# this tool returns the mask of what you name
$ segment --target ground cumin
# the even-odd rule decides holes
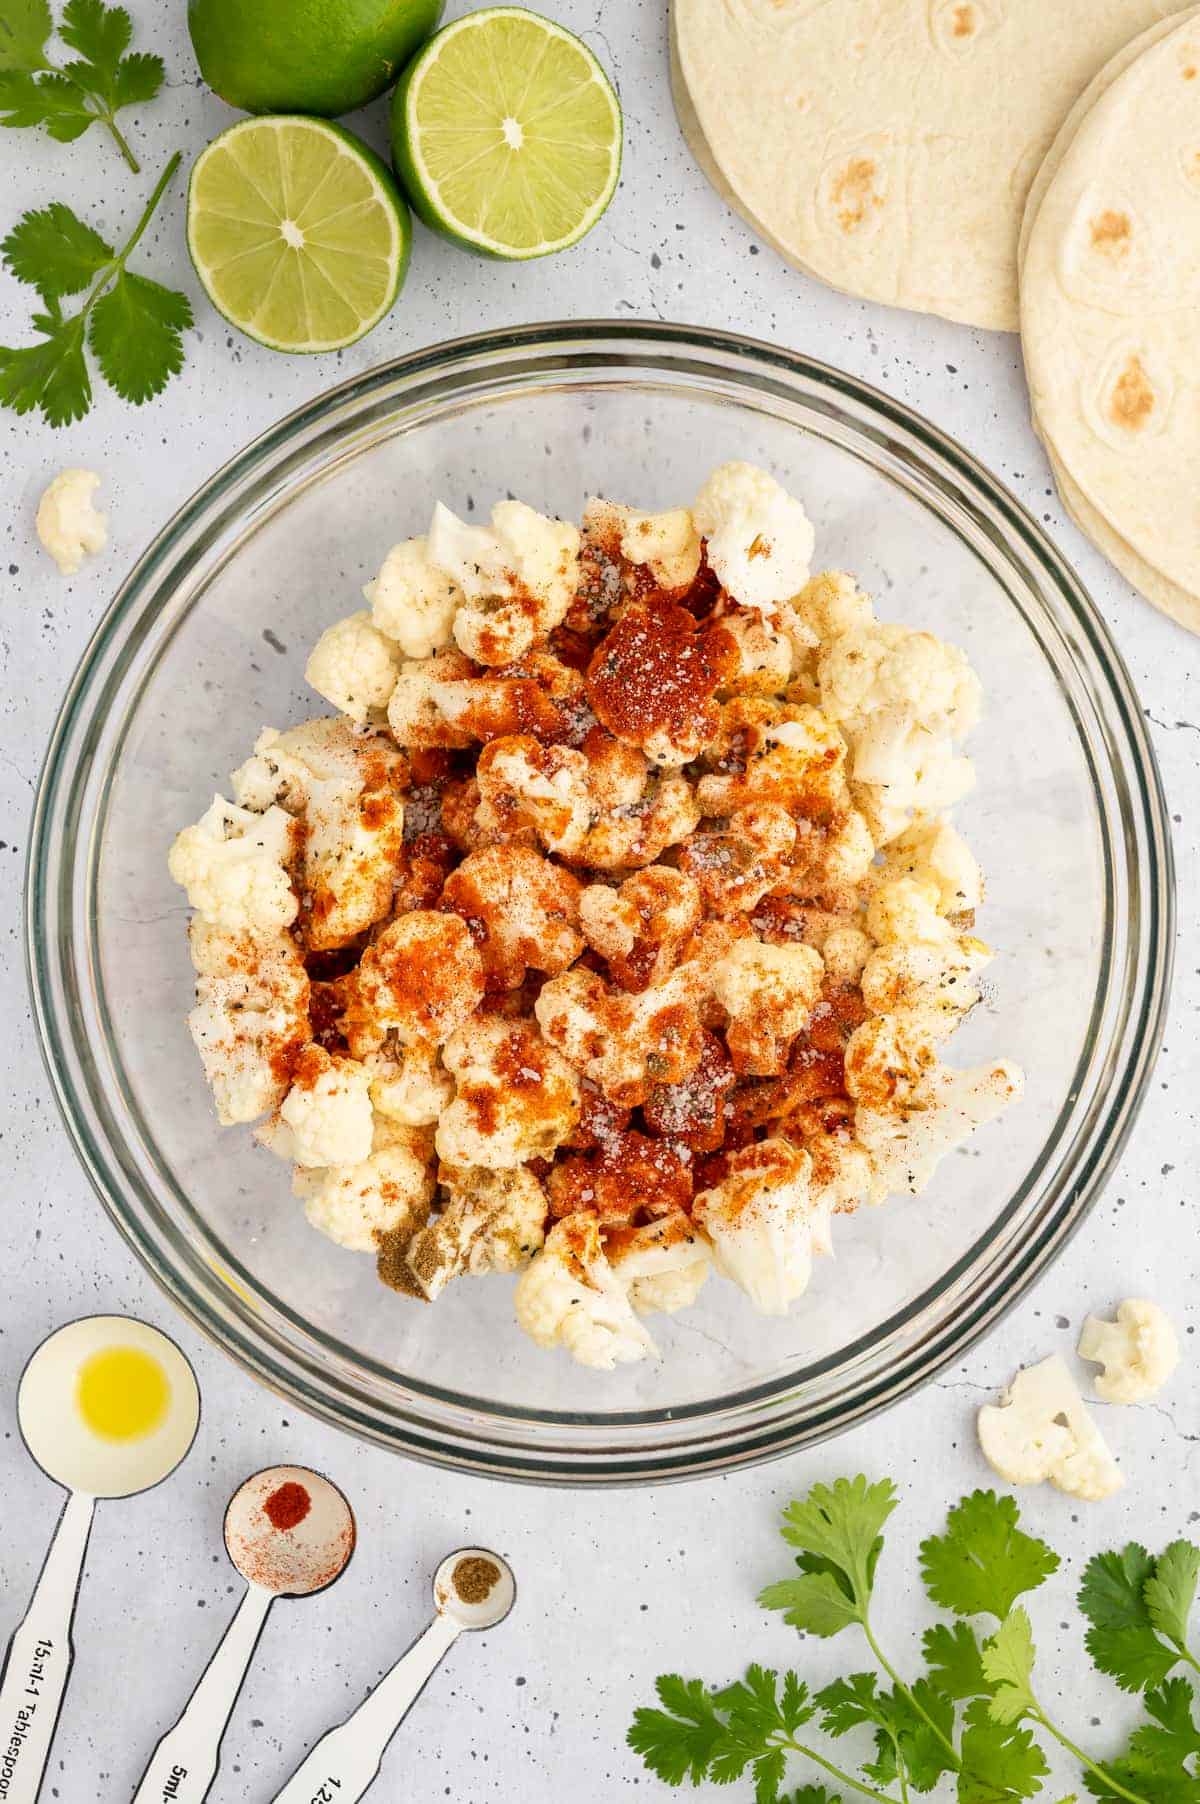
[[[473,1555],[460,1560],[454,1568],[451,1576],[455,1591],[462,1602],[469,1605],[483,1604],[502,1575],[494,1561],[481,1556]]]

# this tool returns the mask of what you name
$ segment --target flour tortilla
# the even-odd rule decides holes
[[[1014,330],[1018,322],[1016,251],[1023,205],[1031,180],[1070,104],[1104,63],[1143,29],[1182,10],[1170,0],[675,0],[674,30],[682,82],[723,189],[766,238],[803,269],[852,294],[985,327]]]
[[[1196,630],[1200,620],[1200,461],[1200,14],[1151,45],[1096,101],[1060,160],[1030,231],[1022,281],[1022,330],[1035,418],[1075,494],[1165,587],[1137,581],[1150,598]]]

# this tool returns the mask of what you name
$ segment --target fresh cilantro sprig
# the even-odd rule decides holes
[[[0,0],[0,124],[9,127],[45,126],[50,136],[63,143],[76,139],[98,122],[109,131],[130,169],[137,174],[141,167],[116,121],[116,114],[127,106],[151,99],[159,90],[166,71],[158,55],[129,51],[133,25],[124,7],[104,5],[103,0],[66,0],[57,35],[77,56],[59,65],[48,60],[46,50],[55,28],[48,0]]]
[[[17,279],[36,288],[44,307],[31,318],[40,341],[27,347],[0,347],[0,403],[22,414],[38,408],[53,427],[85,416],[93,399],[84,344],[90,348],[106,381],[125,399],[138,405],[158,393],[183,364],[182,331],[193,323],[187,296],[127,270],[126,262],[142,236],[181,159],[178,152],[170,160],[132,234],[119,252],[61,202],[25,214],[0,245],[0,256]],[[82,306],[70,316],[63,313],[62,298],[87,290]]]
[[[1101,1764],[1055,1723],[1034,1686],[1036,1655],[1031,1619],[1019,1599],[1043,1584],[1058,1570],[1059,1558],[1044,1542],[1023,1532],[1014,1499],[980,1490],[950,1510],[944,1531],[921,1544],[921,1571],[929,1597],[957,1619],[932,1625],[923,1636],[925,1671],[908,1683],[881,1649],[869,1612],[884,1530],[898,1500],[890,1481],[871,1484],[862,1476],[815,1487],[786,1509],[781,1533],[796,1552],[797,1575],[767,1587],[759,1601],[804,1633],[826,1640],[859,1628],[879,1670],[844,1673],[814,1691],[794,1671],[781,1675],[753,1666],[740,1683],[711,1691],[700,1680],[669,1676],[657,1682],[661,1707],[637,1710],[628,1742],[668,1785],[753,1779],[755,1804],[844,1804],[850,1794],[890,1804],[909,1804],[918,1795],[951,1788],[959,1804],[1017,1804],[1040,1795],[1049,1770],[1038,1736],[1048,1735],[1077,1761],[1091,1797],[1131,1804],[1196,1804],[1200,1797],[1200,1723],[1194,1686],[1174,1668],[1200,1669],[1187,1637],[1200,1567],[1200,1550],[1181,1540],[1155,1559],[1138,1546],[1099,1556],[1088,1566],[1079,1598],[1094,1662],[1128,1690],[1142,1692],[1146,1716],[1119,1758]],[[800,1761],[820,1781],[784,1797],[788,1761]],[[851,1772],[840,1744],[866,1734],[872,1746]],[[996,1625],[983,1639],[968,1618],[991,1617]],[[822,1789],[826,1778],[841,1788],[838,1797]]]

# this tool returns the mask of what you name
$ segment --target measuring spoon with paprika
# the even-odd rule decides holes
[[[434,1576],[435,1619],[351,1716],[317,1742],[275,1800],[275,1804],[315,1804],[321,1800],[336,1800],[338,1804],[357,1804],[377,1777],[388,1745],[438,1665],[462,1632],[497,1627],[511,1611],[517,1593],[512,1570],[501,1557],[482,1548],[463,1548],[443,1559]]]
[[[202,1804],[218,1771],[222,1740],[271,1605],[278,1596],[305,1597],[325,1589],[342,1574],[354,1550],[356,1533],[353,1511],[341,1491],[322,1475],[301,1467],[279,1466],[256,1473],[235,1492],[225,1514],[224,1537],[229,1559],[248,1584],[245,1595],[180,1718],[158,1744],[134,1798],[134,1804]]]

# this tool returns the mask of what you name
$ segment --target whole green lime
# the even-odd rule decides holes
[[[229,104],[249,112],[307,113],[333,117],[353,111],[387,89],[408,60],[439,23],[445,0],[188,0],[189,29],[202,77]]]

